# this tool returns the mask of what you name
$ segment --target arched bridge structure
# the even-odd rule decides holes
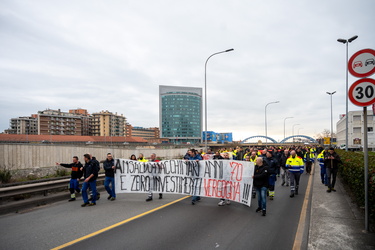
[[[314,138],[304,135],[295,135],[287,137],[280,141],[280,143],[284,143],[288,141],[289,139],[296,138],[303,138],[307,139],[311,142],[314,143],[318,143]]]
[[[256,136],[252,136],[247,138],[240,142],[243,143],[244,143],[248,140],[256,138],[264,138],[271,141],[271,142],[276,143],[278,142],[272,138],[267,136],[258,135]]]

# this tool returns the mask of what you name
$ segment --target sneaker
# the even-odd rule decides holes
[[[293,198],[294,197],[294,193],[291,193],[290,196],[290,198]]]
[[[256,213],[260,212],[262,210],[259,206],[256,210]]]
[[[146,200],[146,202],[151,201],[154,199],[152,197],[148,197]]]
[[[117,199],[114,197],[112,197],[111,196],[110,201],[113,201]]]
[[[113,197],[110,195],[106,198],[109,200]]]
[[[336,189],[332,188],[331,187],[331,191],[336,192]]]
[[[88,206],[95,206],[97,204],[95,203],[92,203],[88,204]]]
[[[161,192],[159,195],[159,199],[162,199],[163,198],[163,194]]]
[[[77,198],[72,198],[68,200],[69,202],[77,200],[75,199]]]
[[[230,200],[226,200],[226,205],[230,205],[231,204]]]
[[[81,204],[81,207],[84,207],[90,204],[91,203],[88,202]]]
[[[225,200],[220,200],[220,203],[219,201],[218,206],[224,206],[225,204]]]
[[[262,210],[262,216],[266,216],[266,210]]]
[[[330,193],[331,192],[331,188],[328,188],[327,192]]]

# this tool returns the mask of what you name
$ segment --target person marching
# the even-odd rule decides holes
[[[116,199],[115,186],[115,172],[116,170],[114,165],[114,160],[111,153],[109,153],[107,154],[107,158],[103,163],[103,167],[105,171],[105,178],[104,185],[106,190],[109,195],[107,199],[113,201]],[[111,187],[110,189],[110,185],[111,183]]]
[[[253,182],[253,186],[255,187],[258,197],[258,209],[257,207],[256,212],[262,211],[262,216],[266,216],[266,204],[267,200],[266,195],[268,187],[269,179],[268,181],[269,175],[268,165],[267,167],[264,163],[263,165],[263,158],[259,156],[256,160],[256,164],[254,168]]]
[[[152,153],[150,157],[150,162],[160,162],[160,160],[158,160],[155,153]],[[148,201],[152,201],[153,200],[153,196],[152,187],[150,187],[150,192],[149,190],[148,198],[146,199],[147,203]],[[163,198],[163,194],[161,193],[159,193],[159,199],[162,199]],[[155,167],[157,167],[156,165]]]
[[[85,178],[84,182],[82,186],[82,196],[84,203],[80,206],[84,207],[88,205],[92,206],[96,205],[97,192],[96,187],[96,180],[98,176],[98,169],[96,165],[91,160],[91,158],[89,154],[85,154],[84,156],[85,164],[83,168],[84,174],[84,178]],[[89,203],[88,194],[87,190],[90,186],[92,193],[92,199],[91,203]]]
[[[75,191],[78,193],[80,193],[79,183],[79,179],[82,177],[83,173],[81,170],[81,169],[83,166],[79,161],[77,156],[74,156],[73,159],[73,163],[67,164],[60,163],[56,162],[56,165],[59,165],[66,168],[70,168],[72,169],[71,173],[71,177],[69,185],[69,189],[71,196],[72,197],[68,200],[69,202],[74,201],[76,200]]]
[[[194,149],[190,149],[192,150],[188,150],[188,152],[189,158],[187,160],[191,161],[195,161],[197,162],[203,159],[202,158],[199,154],[198,155]],[[200,200],[200,196],[193,195],[192,198],[192,205],[195,205],[196,202]]]
[[[335,152],[333,147],[331,147],[325,155],[324,160],[324,161],[326,168],[327,180],[328,184],[328,188],[327,192],[331,193],[329,192],[333,191],[336,192],[336,190],[334,188],[336,182],[336,178],[338,171],[338,164],[342,162],[339,155]],[[331,178],[332,175],[332,180]]]
[[[312,165],[315,161],[315,158],[314,153],[311,152],[313,151],[307,150],[304,156],[304,161],[306,165],[306,174],[310,174],[312,166]]]
[[[267,151],[266,154],[266,158],[263,159],[263,163],[267,165],[268,165],[269,177],[269,184],[268,186],[269,190],[269,194],[270,200],[273,200],[275,195],[275,186],[277,169],[278,165],[276,161],[273,157],[273,155],[271,151]]]
[[[291,156],[287,159],[286,164],[286,168],[288,169],[290,178],[290,182],[291,192],[290,197],[292,198],[296,195],[298,195],[298,191],[299,185],[300,175],[303,173],[304,169],[304,164],[302,158],[298,156],[297,155],[295,150],[291,150]]]
[[[324,161],[325,150],[323,150],[318,154],[317,159],[317,160],[320,166],[320,170],[321,182],[326,186],[328,186],[327,176],[326,171],[326,169]]]

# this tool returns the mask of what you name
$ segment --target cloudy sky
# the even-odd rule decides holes
[[[349,38],[355,35],[360,37],[349,45],[349,57],[357,51],[366,48],[375,49],[375,0],[321,0],[253,1],[237,0],[180,1],[172,0],[108,0],[68,0],[62,1],[40,0],[0,0],[0,132],[8,128],[10,118],[29,115],[48,108],[66,111],[79,107],[87,109],[90,113],[106,110],[123,114],[133,126],[154,127],[159,125],[158,97],[159,85],[204,87],[204,63],[212,53],[234,48],[232,52],[217,55],[211,58],[207,67],[208,105],[208,129],[218,132],[233,132],[234,139],[239,140],[251,136],[265,134],[265,105],[276,100],[281,103],[267,105],[268,135],[278,140],[283,138],[285,117],[295,117],[286,121],[286,134],[290,137],[294,123],[294,132],[311,136],[330,128],[330,98],[325,92],[338,91],[333,97],[333,111],[334,125],[338,120],[339,114],[345,113],[345,45],[337,42],[338,38]],[[349,111],[362,109],[349,103]],[[349,86],[357,79],[349,75]]]

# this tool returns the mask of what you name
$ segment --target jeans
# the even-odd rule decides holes
[[[106,175],[105,179],[104,184],[106,190],[110,196],[116,198],[115,187],[115,178],[113,177],[107,177]],[[109,185],[111,184],[111,189]]]
[[[323,184],[328,185],[326,172],[326,168],[324,167],[320,167],[320,170],[321,180]]]
[[[326,170],[327,178],[328,188],[331,189],[329,188],[334,188],[336,180],[336,177],[338,172],[338,168],[328,168],[327,166]],[[331,180],[331,174],[332,176],[332,183]]]
[[[255,187],[257,193],[258,199],[258,207],[262,209],[262,210],[266,210],[266,197],[267,189],[269,188],[265,187]]]
[[[83,183],[82,188],[82,196],[84,203],[88,203],[88,195],[87,190],[90,186],[92,193],[92,203],[96,203],[97,194],[96,187],[96,180],[92,181]]]
[[[74,190],[75,191],[79,192],[80,191],[79,186],[79,181],[76,179],[70,179],[69,189],[71,194],[74,194]]]

